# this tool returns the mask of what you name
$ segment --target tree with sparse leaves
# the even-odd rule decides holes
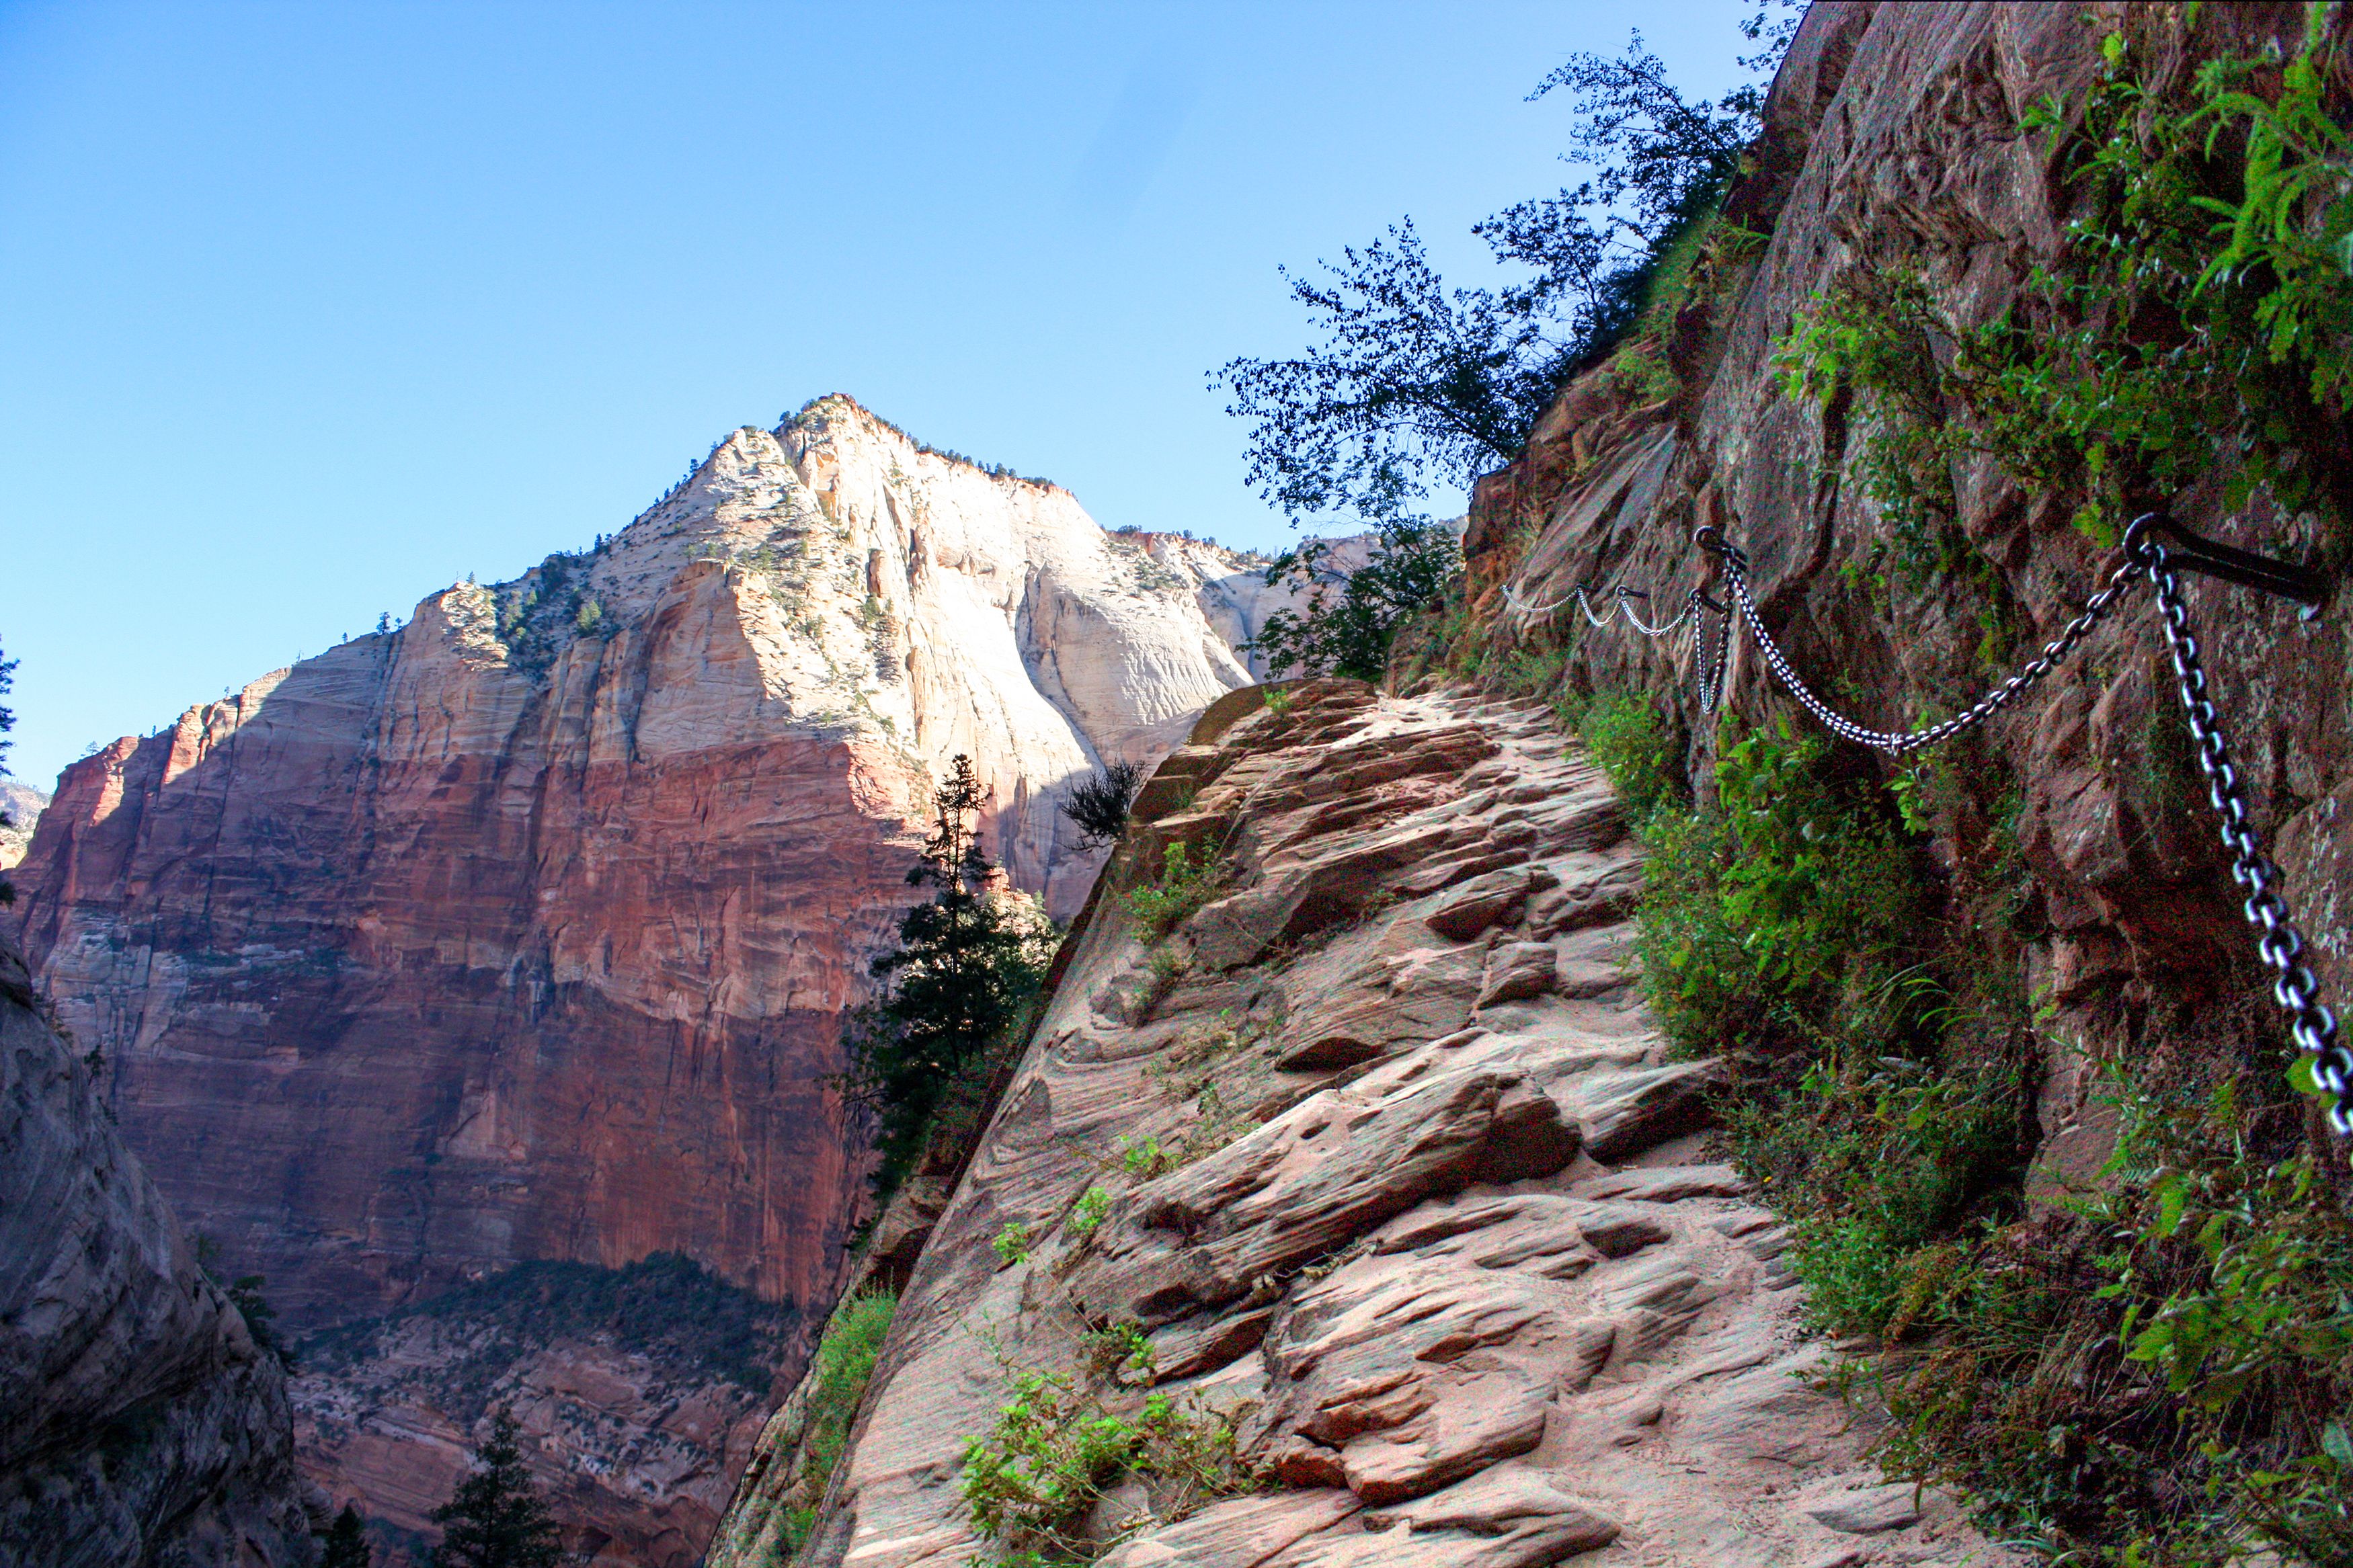
[[[373,1552],[364,1534],[363,1521],[353,1505],[346,1503],[336,1516],[325,1537],[318,1568],[373,1568]]]
[[[882,993],[856,1016],[849,1034],[850,1097],[876,1116],[880,1165],[873,1180],[878,1194],[891,1191],[920,1154],[932,1118],[949,1097],[964,1090],[1039,990],[1051,952],[1053,930],[1029,903],[998,889],[998,871],[979,842],[976,821],[987,797],[968,757],[958,754],[934,796],[936,826],[906,880],[932,890],[931,899],[910,909],[899,922],[897,944],[870,966]]]
[[[490,1434],[474,1452],[474,1471],[460,1482],[449,1501],[433,1510],[429,1518],[444,1529],[444,1538],[431,1556],[432,1568],[560,1568],[565,1556],[556,1522],[531,1479],[520,1447],[518,1425],[509,1409],[502,1407],[492,1414]]]
[[[1231,394],[1227,412],[1250,421],[1248,480],[1295,521],[1336,510],[1370,518],[1385,489],[1419,497],[1432,482],[1460,486],[1519,454],[1535,420],[1567,377],[1602,359],[1640,317],[1657,254],[1679,233],[1714,210],[1759,127],[1763,89],[1745,86],[1716,101],[1688,100],[1636,34],[1623,57],[1576,54],[1535,86],[1532,100],[1563,89],[1575,99],[1569,162],[1592,166],[1594,176],[1556,195],[1517,204],[1473,226],[1498,261],[1528,269],[1524,280],[1497,289],[1451,288],[1433,268],[1409,217],[1367,246],[1345,248],[1320,279],[1283,273],[1320,341],[1291,358],[1237,357],[1211,374],[1211,384]],[[1797,24],[1759,11],[1741,30],[1760,49],[1739,63],[1769,79]]]
[[[1060,807],[1062,814],[1082,830],[1081,847],[1092,847],[1117,841],[1127,822],[1130,805],[1143,779],[1140,765],[1126,762],[1113,762],[1073,787],[1070,797]]]

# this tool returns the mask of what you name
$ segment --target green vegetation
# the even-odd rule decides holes
[[[518,1442],[519,1428],[511,1412],[502,1406],[491,1414],[490,1433],[473,1452],[474,1471],[460,1482],[449,1500],[433,1510],[429,1518],[444,1531],[443,1540],[431,1555],[431,1568],[560,1568],[565,1558],[555,1521],[532,1481]]]
[[[960,1485],[975,1530],[1010,1551],[1035,1553],[1029,1561],[1085,1561],[1092,1551],[1071,1529],[1122,1472],[1142,1478],[1153,1492],[1155,1516],[1180,1519],[1214,1499],[1255,1489],[1255,1479],[1238,1458],[1234,1416],[1157,1392],[1145,1396],[1139,1407],[1124,1414],[1067,1375],[1035,1371],[1016,1377],[1014,1399],[1002,1408],[990,1433],[967,1440]]]
[[[1092,1237],[1108,1216],[1112,1199],[1108,1190],[1099,1185],[1092,1185],[1086,1189],[1070,1213],[1065,1226],[1074,1236],[1083,1240]]]
[[[1277,609],[1270,615],[1250,649],[1263,654],[1273,675],[1338,676],[1377,681],[1387,670],[1390,648],[1402,627],[1440,598],[1462,564],[1459,543],[1448,525],[1391,512],[1376,520],[1374,549],[1365,564],[1346,572],[1329,563],[1334,540],[1313,538],[1278,557],[1264,572],[1269,585],[1290,584],[1303,607]]]
[[[793,1490],[807,1501],[789,1506],[783,1525],[781,1551],[786,1561],[797,1552],[815,1523],[816,1510],[848,1446],[849,1436],[895,1311],[897,1296],[887,1289],[867,1289],[843,1299],[828,1321],[804,1382],[807,1388],[799,1472]]]
[[[1737,1040],[1750,1055],[1775,1058],[1801,1047],[1832,1044],[1847,1034],[1904,1029],[1916,991],[1898,974],[1905,954],[1919,949],[1923,895],[1910,849],[1861,789],[1831,778],[1822,741],[1795,735],[1786,722],[1720,743],[1715,802],[1704,811],[1654,808],[1641,832],[1649,851],[1639,939],[1649,994],[1672,1038],[1696,1051]],[[1612,749],[1600,759],[1632,798],[1664,799],[1656,760],[1606,726],[1627,721],[1604,721]],[[1843,1015],[1854,1018],[1852,1029],[1823,1022]]]
[[[1126,1173],[1136,1181],[1148,1181],[1174,1167],[1177,1162],[1174,1152],[1164,1150],[1156,1137],[1148,1136],[1138,1140],[1120,1139],[1119,1149],[1122,1164]]]
[[[1029,1227],[1022,1222],[1011,1221],[1006,1224],[993,1239],[991,1245],[1002,1266],[1009,1268],[1027,1260],[1031,1244]]]
[[[1121,894],[1122,903],[1148,940],[1157,940],[1214,899],[1231,877],[1230,865],[1206,851],[1196,860],[1194,847],[1181,840],[1166,846],[1159,879],[1140,883]]]
[[[199,1233],[195,1238],[195,1258],[200,1270],[221,1290],[239,1314],[257,1350],[276,1359],[287,1373],[297,1369],[295,1348],[277,1331],[275,1310],[265,1297],[267,1279],[257,1272],[224,1279],[219,1272],[220,1248],[215,1238]],[[100,1068],[100,1054],[93,1048],[88,1063],[93,1072]]]
[[[2277,1031],[2248,965],[2244,1001],[2151,1005],[2108,1092],[2122,1127],[2116,1157],[2089,1189],[2030,1207],[2023,1191],[2053,1009],[2038,1010],[2020,982],[2033,896],[2018,837],[2021,787],[1989,753],[1960,743],[1883,777],[1778,723],[1719,738],[1711,790],[1684,798],[1682,741],[1641,701],[1610,696],[1562,703],[1627,803],[1651,851],[1639,932],[1651,998],[1680,1047],[1732,1063],[1724,1142],[1791,1227],[1788,1253],[1818,1329],[1884,1345],[1841,1374],[1894,1417],[1879,1461],[1894,1476],[1960,1487],[1994,1532],[2062,1563],[2146,1568],[2353,1563],[2353,1242],[2342,1174],[2306,1146],[2299,1089],[2276,1075]],[[1978,661],[2006,663],[2016,621],[2001,574],[1957,527],[1956,462],[1986,458],[2035,491],[2061,494],[2085,534],[2113,543],[2113,521],[2202,480],[2221,453],[2230,506],[2258,489],[2345,530],[2345,415],[2353,403],[2353,169],[2332,12],[2316,6],[2301,47],[2267,59],[2209,62],[2160,90],[2141,80],[2130,40],[2116,37],[2086,104],[2034,110],[2079,204],[2065,251],[2005,317],[1965,328],[1944,311],[1935,284],[1899,258],[1847,274],[1799,315],[1776,359],[1788,392],[1820,404],[1880,519],[1879,539],[1841,574],[1882,616],[1915,602],[1980,604]],[[2169,710],[2134,782],[2154,810],[2200,809]],[[1550,695],[1562,679],[1557,655],[1493,658],[1466,638],[1445,656],[1514,689]]]
[[[950,1119],[976,1130],[993,1072],[1025,1036],[1057,935],[1030,903],[997,889],[998,871],[979,844],[975,821],[985,797],[968,757],[958,755],[934,795],[935,826],[907,881],[934,890],[930,900],[910,909],[899,923],[897,946],[873,961],[872,974],[886,989],[858,1015],[849,1037],[849,1097],[876,1118],[880,1160],[871,1182],[879,1198],[888,1196]]]

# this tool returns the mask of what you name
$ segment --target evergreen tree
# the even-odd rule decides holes
[[[510,1410],[502,1407],[493,1413],[490,1434],[474,1453],[476,1471],[461,1481],[448,1502],[432,1511],[431,1519],[445,1529],[444,1539],[431,1558],[432,1568],[558,1568],[564,1559],[557,1527],[545,1503],[532,1484],[518,1441],[518,1426]]]
[[[318,1568],[373,1568],[373,1552],[364,1536],[362,1520],[353,1506],[347,1503],[339,1512],[325,1538],[324,1550]]]
[[[1041,984],[1052,931],[1021,902],[997,890],[997,869],[978,842],[976,819],[985,797],[968,756],[957,755],[934,795],[935,826],[907,881],[932,889],[932,899],[909,910],[899,923],[897,947],[874,960],[871,972],[884,990],[854,1022],[849,1037],[851,1094],[876,1114],[881,1163],[873,1181],[879,1194],[892,1190],[919,1154],[929,1121],[951,1095],[969,1090],[986,1067],[988,1049],[999,1042]]]

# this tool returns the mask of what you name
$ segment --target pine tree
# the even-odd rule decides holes
[[[493,1414],[490,1434],[474,1453],[476,1470],[460,1483],[448,1502],[432,1511],[431,1520],[445,1528],[444,1539],[431,1558],[432,1568],[558,1568],[564,1559],[557,1527],[543,1500],[533,1486],[518,1442],[518,1426],[510,1410],[502,1407]]]
[[[353,1505],[347,1503],[339,1512],[325,1538],[324,1550],[318,1568],[372,1568],[373,1552],[364,1534],[363,1521]]]
[[[849,1034],[853,1091],[879,1116],[878,1146],[883,1159],[874,1180],[878,1192],[889,1192],[919,1154],[931,1117],[951,1095],[965,1090],[1039,987],[1050,952],[1050,929],[1017,900],[997,891],[997,868],[979,844],[975,819],[986,797],[968,757],[958,754],[934,796],[935,826],[907,881],[933,889],[933,899],[908,910],[898,927],[898,946],[874,961],[871,973],[886,989],[855,1023]]]

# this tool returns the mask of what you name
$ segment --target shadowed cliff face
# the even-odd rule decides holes
[[[1092,878],[1057,808],[1066,788],[1105,758],[1154,759],[1210,699],[1251,679],[1227,641],[1262,622],[1269,591],[1238,557],[1178,537],[1105,535],[1064,491],[927,454],[846,399],[827,398],[776,431],[738,430],[659,505],[590,554],[554,557],[516,583],[438,593],[398,632],[356,639],[69,767],[21,868],[13,921],[62,1017],[111,1063],[105,1092],[169,1196],[303,1328],[385,1310],[528,1258],[616,1266],[673,1250],[771,1300],[826,1300],[863,1187],[833,1094],[840,1015],[864,994],[866,961],[910,895],[902,879],[926,815],[930,770],[965,752],[994,793],[983,832],[1017,882],[1067,914]]]
[[[35,1012],[26,970],[14,950],[0,942],[0,1564],[26,1568],[241,1568],[308,1563],[311,1520],[295,1463],[284,1379],[275,1360],[257,1349],[238,1311],[200,1268],[185,1233],[103,1111],[86,1064]]]

